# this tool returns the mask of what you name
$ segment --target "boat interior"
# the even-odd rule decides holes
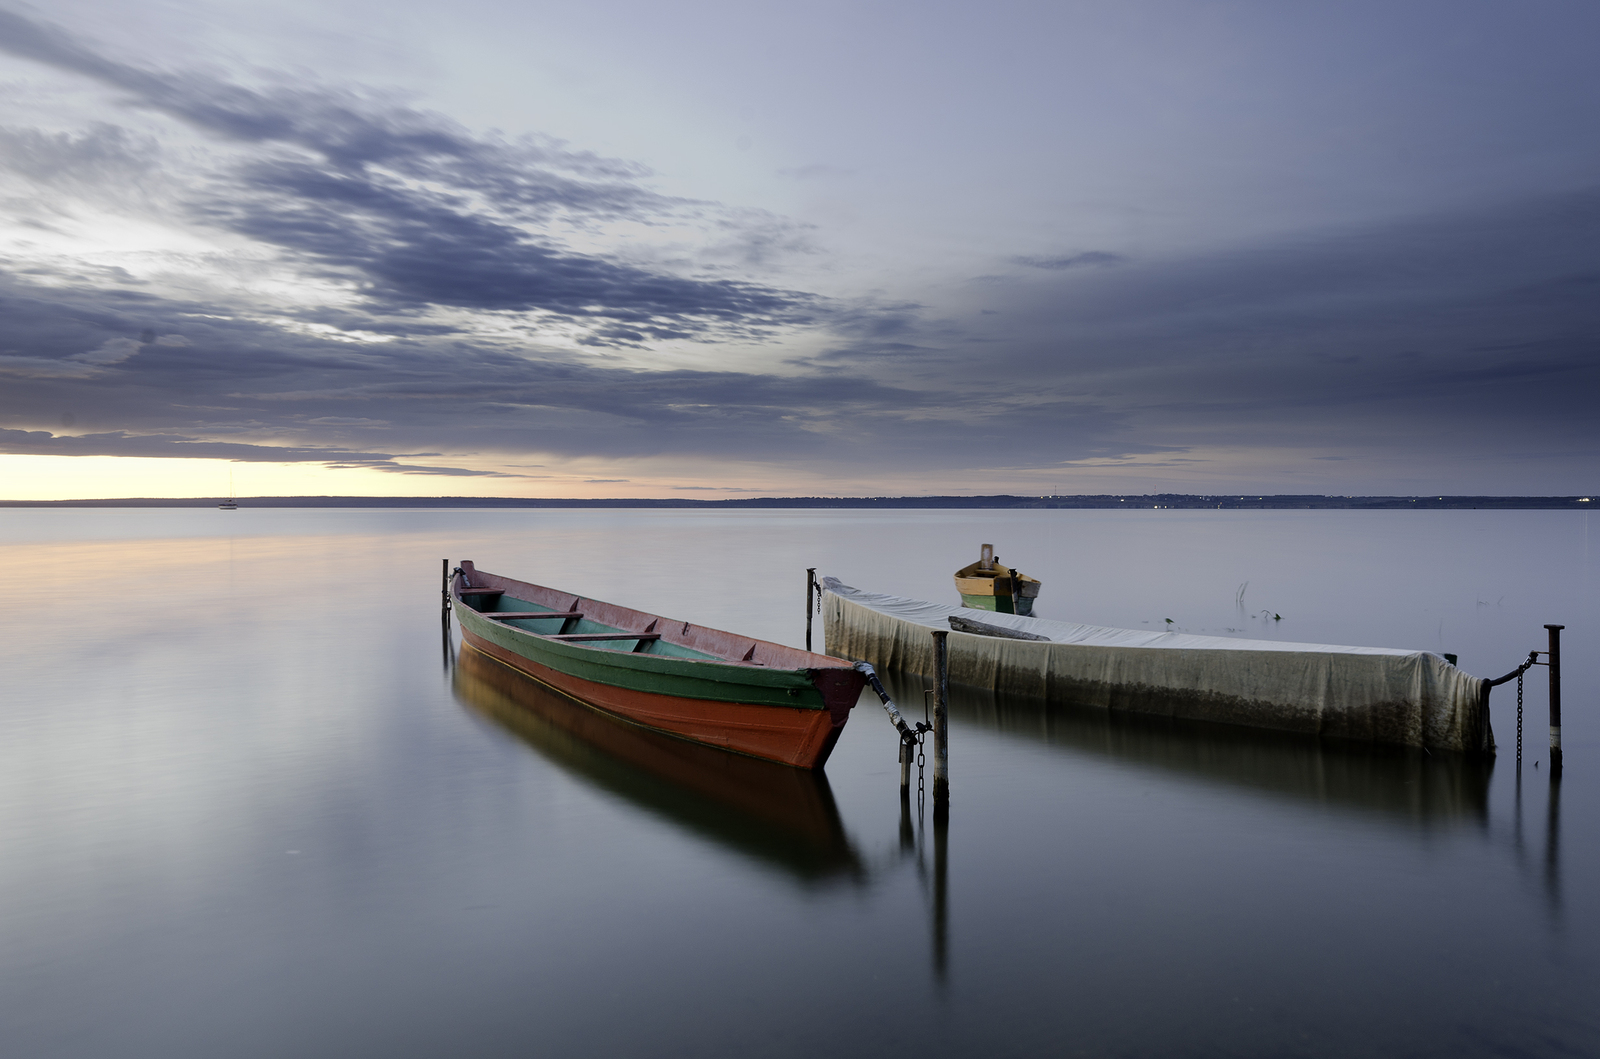
[[[981,562],[971,564],[956,572],[955,577],[963,579],[1002,579],[1009,580],[1014,574],[1023,582],[1037,582],[1037,579],[1025,574],[1016,574],[1014,570],[995,561],[988,569],[983,569]]]
[[[720,656],[667,641],[653,627],[643,631],[631,631],[596,620],[580,609],[558,609],[520,598],[498,589],[462,588],[459,593],[463,604],[496,621],[551,639],[574,643],[595,649],[699,659],[722,660]],[[582,598],[574,597],[572,608],[582,607]]]
[[[800,650],[526,583],[477,570],[468,560],[462,562],[452,588],[458,603],[498,622],[546,638],[592,649],[786,669],[848,667],[850,663]]]

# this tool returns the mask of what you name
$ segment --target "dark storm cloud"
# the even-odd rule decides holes
[[[517,227],[463,206],[455,193],[415,188],[377,173],[338,173],[320,165],[283,159],[251,165],[236,175],[233,184],[197,209],[205,219],[244,235],[294,251],[319,263],[360,274],[368,299],[385,310],[439,305],[490,310],[541,310],[573,318],[597,317],[634,323],[633,329],[601,328],[593,332],[598,339],[637,343],[650,339],[691,337],[703,328],[695,317],[749,325],[803,322],[807,296],[729,280],[697,280],[656,273],[593,256],[558,251],[532,241]]]
[[[844,304],[741,279],[738,270],[804,247],[782,221],[659,196],[640,185],[643,169],[542,141],[477,136],[443,117],[358,93],[309,85],[247,87],[204,74],[163,72],[121,63],[47,27],[0,11],[0,48],[114,86],[136,106],[173,117],[232,145],[229,161],[181,184],[175,215],[248,237],[306,275],[341,282],[360,296],[343,306],[265,309],[244,294],[183,300],[109,267],[22,262],[0,281],[0,423],[0,450],[125,455],[201,455],[443,473],[407,460],[489,464],[541,452],[560,457],[700,456],[875,471],[1040,468],[1145,455],[1144,466],[1192,467],[1201,448],[1317,451],[1318,467],[1347,466],[1368,449],[1408,458],[1478,460],[1516,469],[1533,461],[1588,481],[1598,461],[1592,394],[1600,392],[1600,192],[1580,192],[1166,259],[1103,249],[1009,257],[1012,268],[972,284],[963,310],[952,299]],[[557,320],[584,346],[636,346],[663,340],[752,340],[809,324],[783,371],[640,370],[476,334],[454,320],[489,313],[514,337]],[[156,143],[104,122],[72,133],[5,130],[0,161],[37,182],[125,184],[165,165]],[[556,224],[595,234],[614,219],[647,224],[700,216],[725,244],[716,278],[672,272],[560,244]],[[1537,492],[1542,486],[1507,477],[1479,488]],[[331,326],[344,334],[312,334],[292,323]]]
[[[513,142],[476,136],[446,117],[343,90],[311,86],[250,88],[203,74],[151,71],[109,59],[61,31],[0,10],[0,50],[83,75],[129,93],[134,102],[231,141],[257,145],[257,155],[217,172],[188,206],[190,217],[278,247],[311,272],[350,282],[379,312],[408,312],[431,307],[547,313],[579,322],[596,321],[586,341],[590,345],[639,344],[650,340],[760,335],[775,325],[809,323],[817,299],[751,282],[673,275],[562,248],[548,236],[528,231],[559,216],[575,224],[617,219],[652,221],[706,206],[655,194],[637,184],[643,167],[529,139]],[[144,145],[108,125],[79,136],[13,130],[8,143],[22,148],[13,167],[39,178],[61,169],[133,160]],[[769,218],[752,219],[749,226],[723,215],[718,229],[754,227],[745,243],[769,248],[784,241]]]
[[[1195,257],[1188,260],[1141,264],[981,292],[1006,312],[990,319],[987,369],[993,378],[1066,381],[1129,415],[1147,437],[1215,444],[1384,446],[1404,437],[1411,452],[1450,450],[1482,459],[1517,451],[1543,452],[1565,461],[1569,471],[1598,449],[1592,400],[1600,384],[1600,191],[1584,191]]]
[[[303,320],[392,341],[351,345],[262,323],[257,306],[166,300],[123,277],[34,267],[37,284],[16,280],[0,292],[10,328],[0,355],[0,415],[34,433],[12,442],[63,451],[171,454],[267,452],[258,458],[384,465],[393,458],[372,448],[617,457],[675,454],[789,460],[853,460],[867,447],[881,457],[967,466],[989,461],[1019,429],[1033,432],[1027,447],[1063,458],[1094,453],[1115,414],[1078,400],[902,385],[850,367],[870,349],[878,354],[937,354],[925,341],[945,337],[913,304],[844,306],[738,279],[684,277],[567,249],[528,230],[558,215],[575,224],[621,218],[648,223],[705,206],[658,197],[635,183],[642,169],[546,143],[478,138],[445,118],[350,92],[309,86],[250,88],[203,74],[163,72],[120,63],[51,28],[0,11],[0,48],[122,89],[135,103],[250,149],[186,194],[186,215],[273,246],[308,274],[347,280],[365,299],[353,307],[289,310]],[[419,314],[433,307],[555,316],[577,324],[580,345],[621,346],[671,339],[761,338],[780,325],[825,324],[845,342],[824,376],[715,371],[638,371],[580,363],[471,337]],[[34,177],[74,169],[87,180],[110,164],[151,166],[150,145],[108,125],[75,136],[22,132]],[[724,256],[747,264],[803,248],[793,228],[767,214],[722,212],[711,218]],[[58,434],[67,421],[91,441]]]
[[[1118,417],[1092,403],[1026,394],[930,391],[843,370],[825,376],[701,370],[645,371],[531,355],[529,351],[446,336],[414,336],[360,345],[293,332],[215,312],[215,306],[149,297],[117,298],[98,288],[0,279],[0,304],[11,327],[0,357],[0,422],[59,435],[69,416],[73,431],[99,436],[91,443],[34,437],[26,442],[60,451],[84,443],[128,454],[200,454],[199,442],[247,446],[259,455],[235,458],[320,461],[388,460],[391,453],[430,449],[456,454],[547,452],[562,456],[632,457],[666,455],[728,456],[785,462],[899,459],[917,465],[976,466],[1024,448],[1065,459],[1103,452],[1102,438]]]
[[[1325,446],[1318,455],[1348,455],[1370,447],[1518,464],[1508,452],[1568,470],[1596,457],[1592,396],[1600,387],[1600,273],[1590,249],[1600,243],[1600,194],[1586,193],[1159,264],[1047,274],[1053,281],[981,289],[1006,311],[956,325],[909,304],[838,313],[839,345],[795,376],[733,371],[639,371],[571,360],[447,334],[413,334],[370,345],[333,341],[219,313],[217,307],[53,279],[47,286],[14,279],[0,288],[8,329],[0,355],[0,417],[12,425],[59,432],[62,413],[88,434],[128,434],[104,443],[128,447],[144,435],[283,448],[260,458],[337,459],[330,449],[372,456],[426,449],[460,455],[544,452],[567,457],[706,456],[826,465],[918,468],[1041,468],[1141,454],[1177,470],[1196,445]]]

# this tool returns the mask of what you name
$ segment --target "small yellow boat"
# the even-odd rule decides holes
[[[1004,613],[1031,615],[1034,601],[1039,594],[1041,582],[1000,563],[991,544],[982,544],[981,559],[958,570],[953,577],[964,607]]]

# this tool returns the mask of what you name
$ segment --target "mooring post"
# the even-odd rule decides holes
[[[934,775],[933,788],[936,816],[942,806],[947,806],[949,796],[948,767],[948,654],[947,642],[948,631],[934,629],[935,699],[932,732],[934,740]]]
[[[450,608],[449,587],[449,559],[442,559],[441,611],[442,614],[447,614]]]
[[[915,744],[902,738],[900,744],[900,797],[903,803],[909,803],[911,769],[915,752]]]
[[[815,584],[815,568],[807,568],[807,580],[805,601],[806,605],[806,630],[805,647],[809,653],[812,649],[812,620],[813,610],[812,601]]]
[[[1555,624],[1545,624],[1549,634],[1548,668],[1549,688],[1550,760],[1553,772],[1562,768],[1560,682],[1560,651],[1559,634],[1565,625]]]

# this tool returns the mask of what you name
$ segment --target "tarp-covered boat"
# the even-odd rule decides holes
[[[951,631],[948,638],[949,680],[968,686],[1106,708],[1376,742],[1489,754],[1495,748],[1489,721],[1487,681],[1465,673],[1437,654],[1408,650],[1293,643],[1099,627],[995,612],[973,622],[971,609],[858,590],[825,577],[822,605],[828,653],[928,677],[934,673],[932,629],[951,630],[951,618],[968,628],[990,625],[1041,639]]]
[[[801,768],[819,768],[831,753],[865,682],[849,662],[655,615],[476,570],[472,562],[464,561],[450,577],[450,594],[465,643],[581,701],[638,724],[685,739]]]
[[[1039,595],[1041,582],[1004,565],[995,557],[992,544],[982,544],[980,561],[962,567],[954,576],[955,586],[965,607],[1011,614],[1031,615],[1034,601]]]

